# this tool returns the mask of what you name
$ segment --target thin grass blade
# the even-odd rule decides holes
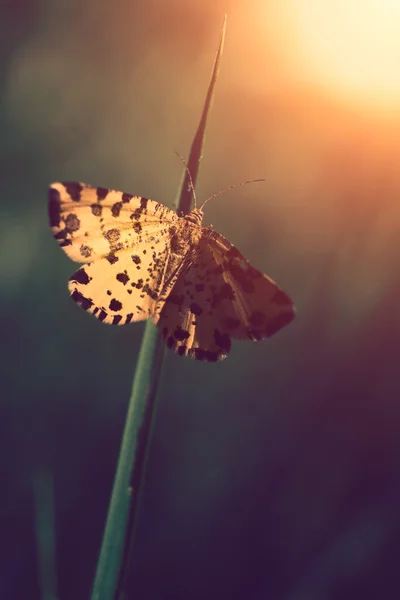
[[[123,600],[125,586],[132,559],[133,540],[137,522],[140,496],[156,406],[156,399],[161,377],[165,345],[151,321],[146,324],[133,382],[132,393],[130,399],[113,488],[92,593],[91,600]],[[226,27],[226,14],[225,16],[220,41],[199,125],[193,140],[188,161],[188,165],[194,185],[198,175],[207,122],[219,69]],[[177,196],[178,211],[187,214],[191,209],[193,195],[188,174],[185,169]]]

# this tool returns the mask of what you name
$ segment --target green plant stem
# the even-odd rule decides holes
[[[92,600],[123,600],[127,576],[131,562],[134,537],[138,516],[139,503],[149,445],[156,406],[156,399],[161,375],[165,345],[152,322],[148,320],[146,324],[135,373],[113,488],[91,597]],[[194,184],[197,179],[207,119],[211,105],[221,57],[226,26],[225,16],[220,42],[200,122],[191,147],[188,164]],[[186,214],[191,211],[192,193],[186,169],[178,192],[179,210]]]
[[[156,392],[154,384],[158,381],[161,372],[163,347],[156,328],[150,320],[146,324],[136,368],[115,477],[104,534],[93,587],[92,600],[110,600],[114,598],[117,589],[121,587],[125,551],[128,525],[133,529],[136,523],[140,487],[144,468],[146,449],[148,444],[151,422],[151,414],[154,410]]]

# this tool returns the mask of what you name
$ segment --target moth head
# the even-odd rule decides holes
[[[197,225],[201,225],[204,215],[203,210],[200,208],[194,208],[189,214],[184,217],[186,220],[192,223]]]

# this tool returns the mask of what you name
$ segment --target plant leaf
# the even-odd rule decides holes
[[[147,321],[137,362],[117,467],[92,593],[92,600],[122,600],[131,559],[134,535],[138,516],[138,509],[150,439],[151,427],[154,418],[157,394],[161,377],[165,345],[152,321]],[[211,106],[221,58],[226,27],[226,14],[225,16],[220,41],[200,121],[192,143],[188,161],[188,165],[194,185],[197,179],[205,135],[207,119]],[[188,174],[185,168],[178,193],[178,210],[186,214],[191,211],[192,193]]]

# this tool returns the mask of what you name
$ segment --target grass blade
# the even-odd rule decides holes
[[[220,41],[213,68],[203,109],[198,127],[192,143],[187,165],[192,177],[193,185],[195,187],[199,171],[201,156],[202,158],[202,150],[205,138],[206,125],[211,106],[219,70],[220,61],[222,54],[226,29],[227,16],[225,15],[221,33]],[[192,193],[189,175],[186,168],[183,173],[180,187],[178,190],[176,205],[178,206],[178,211],[187,214],[190,212],[192,204]]]
[[[152,322],[147,321],[136,368],[111,498],[92,593],[92,600],[122,600],[126,581],[132,556],[133,541],[137,520],[139,503],[156,404],[156,398],[160,380],[165,346]],[[195,185],[198,174],[208,115],[210,110],[222,52],[226,26],[225,16],[221,37],[199,125],[193,140],[188,161],[188,167]],[[178,192],[178,210],[186,214],[191,211],[192,193],[188,174],[185,169]]]

